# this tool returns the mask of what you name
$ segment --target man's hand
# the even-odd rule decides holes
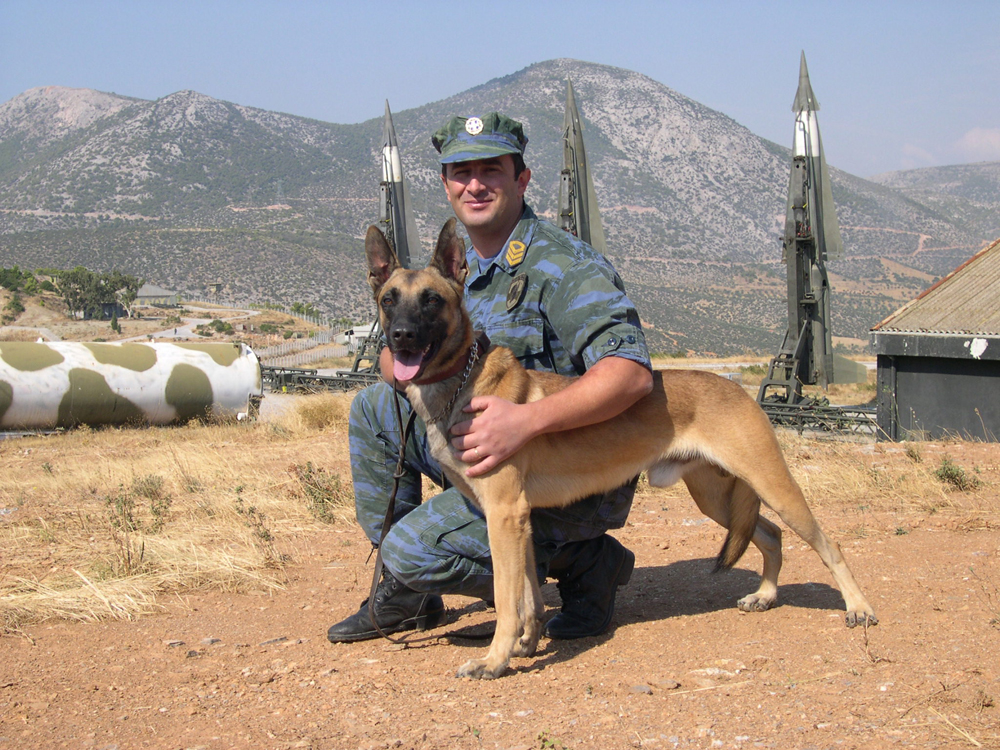
[[[471,464],[465,475],[475,477],[487,473],[519,450],[531,439],[542,434],[577,428],[609,419],[624,411],[652,389],[652,375],[645,366],[630,360],[612,356],[599,361],[581,377],[573,381],[569,386],[538,401],[518,405],[494,396],[474,397],[465,408],[465,412],[481,412],[471,420],[452,426],[452,447],[458,460]]]
[[[475,477],[484,474],[515,453],[534,436],[525,412],[531,407],[526,404],[516,404],[495,396],[476,396],[462,411],[469,413],[479,412],[473,419],[455,424],[451,429],[453,448],[457,459],[473,465],[465,472],[468,477]]]

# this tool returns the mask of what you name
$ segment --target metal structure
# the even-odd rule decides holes
[[[808,400],[797,404],[769,403],[761,405],[773,424],[803,432],[807,430],[812,431],[846,433],[869,436],[881,434],[881,429],[877,422],[876,408],[861,406],[832,406],[826,403]]]
[[[405,268],[410,268],[412,254],[419,249],[419,236],[413,213],[408,184],[404,176],[398,143],[388,102],[386,100],[383,129],[383,142],[381,151],[382,167],[382,180],[380,184],[380,227],[392,246],[401,265]]]
[[[816,115],[819,104],[811,88],[804,52],[801,57],[798,87],[792,109],[796,114],[783,246],[783,259],[787,266],[788,312],[788,327],[778,355],[771,360],[766,377],[761,384],[757,399],[766,411],[771,404],[792,407],[799,405],[822,406],[817,402],[806,399],[802,392],[802,385],[819,385],[825,389],[832,383],[864,382],[868,374],[863,366],[833,353],[830,323],[830,287],[825,263],[842,257],[843,247]]]
[[[380,199],[379,225],[394,249],[401,265],[405,268],[410,267],[412,254],[419,249],[419,236],[410,201],[408,185],[403,172],[398,143],[388,102],[386,102],[381,153],[382,178],[379,189]],[[345,391],[362,388],[380,380],[379,363],[383,335],[377,315],[369,333],[357,346],[354,362],[350,370],[339,370],[330,375],[320,375],[316,369],[263,367],[263,378],[273,392],[314,392],[326,390]]]
[[[378,357],[382,347],[382,332],[379,326],[375,325],[370,333],[358,345],[351,370],[339,370],[330,375],[320,375],[317,369],[265,366],[261,368],[263,381],[272,392],[289,392],[310,393],[330,390],[337,391],[348,391],[362,388],[379,381],[381,377],[378,368]]]
[[[584,146],[582,121],[576,103],[571,81],[567,80],[567,88],[563,138],[564,167],[561,172],[559,202],[559,226],[589,244],[602,254],[606,255],[606,244],[591,173]]]
[[[92,343],[58,342],[48,343],[0,342],[0,429],[52,429],[82,425],[137,425],[182,423],[195,418],[229,416],[241,419],[256,416],[262,394],[262,375],[257,357],[247,345],[232,343]]]

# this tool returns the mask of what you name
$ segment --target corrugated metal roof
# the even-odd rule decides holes
[[[872,331],[887,331],[992,335],[1000,335],[1000,240],[997,240],[874,327]]]

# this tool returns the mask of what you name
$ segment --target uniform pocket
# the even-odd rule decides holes
[[[486,332],[492,344],[506,347],[514,353],[515,357],[531,369],[551,369],[551,365],[547,367],[542,366],[549,358],[546,354],[544,319],[538,315],[522,315],[498,325],[488,326]]]

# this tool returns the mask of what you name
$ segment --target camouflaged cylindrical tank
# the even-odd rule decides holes
[[[169,424],[207,416],[236,416],[254,414],[262,394],[261,369],[256,355],[247,345],[230,343],[90,343],[58,342],[48,343],[0,342],[0,429],[41,429],[81,425],[138,424]]]

